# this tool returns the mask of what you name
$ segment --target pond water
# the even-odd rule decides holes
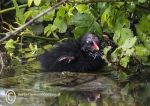
[[[74,73],[70,72],[58,73],[45,73],[31,70],[31,67],[29,71],[22,72],[22,70],[27,70],[22,66],[18,66],[16,69],[18,73],[16,73],[9,71],[5,71],[5,74],[1,75],[0,82],[0,106],[150,106],[150,85],[149,80],[145,80],[144,77],[140,77],[136,76],[136,80],[131,79],[131,80],[118,81],[106,74],[96,73]],[[33,66],[36,64],[30,64]],[[8,74],[9,72],[9,75],[5,75]]]

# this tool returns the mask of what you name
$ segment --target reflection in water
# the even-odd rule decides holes
[[[102,76],[98,74],[82,73],[64,73],[66,74],[58,73],[33,73],[31,74],[22,75],[11,77],[1,78],[0,81],[0,105],[4,106],[8,106],[10,105],[6,100],[6,92],[10,89],[14,91],[16,96],[15,102],[12,104],[15,106],[32,106],[36,105],[41,106],[95,106],[150,106],[149,99],[150,101],[150,83],[146,82],[140,82],[136,81],[126,82],[123,87],[121,87],[114,81],[109,78]],[[8,96],[11,101],[13,98],[13,94],[12,94]]]

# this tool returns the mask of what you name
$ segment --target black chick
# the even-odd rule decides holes
[[[55,47],[49,52],[46,52],[39,57],[40,63],[41,61],[41,66],[43,71],[56,72],[69,71],[80,72],[84,72],[93,71],[98,69],[104,66],[105,63],[103,59],[101,58],[103,54],[103,48],[101,39],[97,36],[94,35],[90,33],[88,33],[83,36],[83,37],[76,40],[74,39],[69,39],[59,44]]]

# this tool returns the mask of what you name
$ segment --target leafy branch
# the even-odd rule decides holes
[[[21,26],[17,28],[16,29],[16,30],[9,32],[5,34],[6,36],[1,39],[0,42],[4,41],[5,40],[11,36],[11,35],[15,35],[29,25],[33,22],[38,19],[42,16],[49,12],[50,12],[55,9],[59,7],[61,5],[67,1],[68,0],[61,0],[61,1],[53,6],[54,7],[49,8],[43,12],[42,12],[32,19],[26,23]]]

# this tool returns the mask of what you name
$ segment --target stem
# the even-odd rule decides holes
[[[25,37],[38,39],[48,40],[53,41],[59,41],[61,39],[54,38],[50,38],[38,36],[34,36],[24,35],[21,37]]]
[[[120,2],[120,0],[91,0],[82,2],[70,1],[71,2],[67,1],[70,3],[85,4],[93,3],[102,2]]]
[[[50,38],[38,36],[25,35],[17,35],[21,37],[31,38],[40,39],[53,41],[59,41],[61,39],[54,38]],[[4,36],[6,34],[4,33],[0,33],[0,35]]]
[[[6,34],[4,33],[0,33],[0,35],[4,36]]]
[[[33,22],[38,19],[42,16],[49,12],[50,12],[55,9],[59,7],[61,5],[67,1],[68,0],[61,0],[61,1],[53,6],[54,7],[49,8],[43,12],[39,14],[29,21],[21,26],[17,28],[15,28],[17,29],[11,32],[9,32],[5,34],[6,36],[1,39],[0,42],[4,41],[5,40],[11,36],[11,35],[15,35],[29,25]]]
[[[14,10],[15,10],[15,7],[13,7],[11,8],[5,9],[0,11],[0,14]],[[27,4],[22,5],[18,6],[20,8],[28,7],[27,6]]]

